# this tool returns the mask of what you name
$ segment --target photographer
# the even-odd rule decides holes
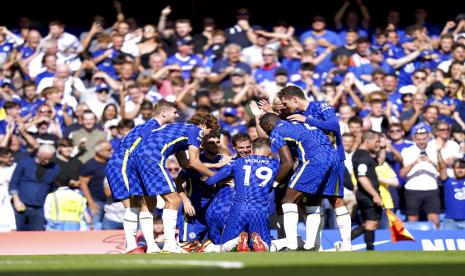
[[[409,221],[413,222],[419,220],[419,215],[422,210],[427,214],[427,220],[433,222],[437,229],[439,226],[440,198],[438,187],[438,179],[439,173],[437,165],[437,161],[436,148],[432,145],[428,146],[428,141],[430,137],[430,133],[429,129],[422,125],[417,125],[412,130],[414,145],[402,150],[401,154],[403,159],[403,167],[400,171],[400,175],[406,178],[405,189],[406,213]]]

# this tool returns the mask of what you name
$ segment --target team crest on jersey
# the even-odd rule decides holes
[[[463,188],[455,188],[454,191],[454,198],[457,200],[465,200],[465,187]]]
[[[326,102],[322,102],[320,106],[321,110],[324,111],[332,108],[331,105],[330,105]]]
[[[190,232],[189,235],[190,240],[191,239],[195,239],[197,237],[195,232]]]

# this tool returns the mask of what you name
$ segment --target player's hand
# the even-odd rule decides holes
[[[100,209],[100,207],[97,203],[93,202],[89,202],[89,207],[91,211],[92,216],[93,215],[96,215]]]
[[[258,107],[268,113],[272,113],[274,112],[273,109],[272,105],[270,105],[270,103],[266,100],[263,99],[258,102]]]
[[[191,217],[194,216],[195,216],[196,212],[194,207],[192,205],[190,200],[189,199],[185,199],[184,201],[183,199],[183,207],[186,214]]]
[[[301,122],[305,122],[306,121],[306,117],[300,114],[294,114],[289,116],[288,115],[287,119],[293,121]]]
[[[255,117],[259,118],[263,115],[264,111],[261,109],[259,107],[256,101],[254,100],[252,100],[250,104],[250,108],[252,112]]]
[[[384,208],[384,205],[380,196],[378,195],[377,195],[373,197],[373,202],[380,207]]]

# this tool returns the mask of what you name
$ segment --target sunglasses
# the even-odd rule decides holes
[[[168,171],[173,172],[177,172],[181,169],[179,168],[168,168]]]
[[[45,109],[41,109],[40,111],[39,109],[39,113],[52,113],[52,111],[50,110]]]
[[[426,77],[424,77],[414,76],[414,79],[421,80],[426,80]]]
[[[444,131],[449,131],[449,129],[447,128],[438,128],[437,131],[441,131],[446,132]]]
[[[394,129],[392,130],[388,131],[391,133],[399,133],[403,131],[400,129]]]

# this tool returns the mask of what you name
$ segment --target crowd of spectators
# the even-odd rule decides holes
[[[402,212],[410,222],[427,218],[439,228],[443,213],[459,227],[465,218],[465,188],[445,189],[456,196],[444,195],[436,151],[441,151],[449,177],[454,178],[453,166],[465,153],[465,14],[459,14],[441,26],[429,23],[427,10],[417,8],[412,26],[399,26],[400,14],[394,10],[387,12],[385,25],[375,26],[370,25],[370,12],[362,1],[344,1],[332,19],[319,16],[310,17],[306,32],[299,34],[286,21],[278,21],[272,26],[259,26],[244,7],[236,11],[236,22],[224,30],[216,27],[214,18],[204,18],[202,30],[194,30],[189,18],[172,18],[170,6],[162,10],[158,21],[140,25],[132,18],[126,18],[120,3],[115,1],[117,18],[114,24],[107,24],[102,16],[95,16],[89,30],[77,36],[67,32],[64,22],[51,21],[47,35],[29,27],[27,19],[22,20],[18,29],[0,27],[0,160],[0,230],[55,230],[58,223],[68,221],[64,229],[113,229],[122,227],[122,204],[112,202],[104,170],[105,164],[120,141],[132,128],[153,117],[153,105],[160,99],[177,102],[183,122],[197,112],[209,112],[219,118],[222,132],[222,153],[233,155],[230,138],[236,133],[247,133],[254,139],[257,134],[249,104],[252,100],[268,102],[278,109],[275,97],[279,90],[288,85],[297,85],[304,90],[310,100],[325,100],[334,107],[339,117],[346,155],[346,201],[357,222],[351,156],[360,144],[363,131],[370,130],[383,133],[387,155],[378,175],[385,205]],[[463,212],[448,214],[447,206],[461,204]],[[174,159],[166,165],[175,176],[180,168]],[[445,202],[444,198],[455,198],[455,203]],[[58,205],[68,206],[61,210]]]

